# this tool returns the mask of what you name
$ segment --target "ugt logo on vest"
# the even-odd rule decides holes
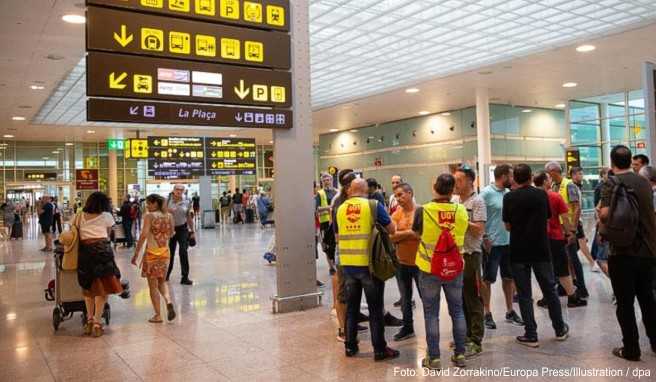
[[[360,220],[361,212],[361,206],[356,204],[348,204],[347,207],[346,216],[348,221],[352,223],[354,223]]]
[[[438,220],[440,225],[443,226],[449,226],[455,224],[456,219],[456,215],[455,211],[439,211],[438,216]]]

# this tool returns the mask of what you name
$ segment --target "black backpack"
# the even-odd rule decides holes
[[[620,178],[616,176],[611,176],[608,181],[611,182],[612,190],[609,208],[609,213],[606,222],[600,225],[600,233],[602,237],[614,246],[619,247],[628,247],[633,245],[637,239],[639,234],[639,206],[637,197],[634,190],[622,182]]]

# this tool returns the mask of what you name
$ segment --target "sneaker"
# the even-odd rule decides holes
[[[547,304],[548,305],[545,299],[543,298],[537,301],[537,306],[543,308],[547,308]]]
[[[181,280],[181,284],[184,285],[190,286],[193,285],[193,281],[187,278],[185,278]]]
[[[486,313],[485,316],[484,323],[486,328],[489,329],[497,329],[496,323],[495,322],[493,318],[491,313]]]
[[[345,346],[345,353],[346,357],[352,357],[356,356],[359,352],[359,348],[356,344],[354,347],[351,347]]]
[[[573,295],[568,297],[567,307],[569,308],[573,308],[587,306],[587,301],[580,298],[575,294]]]
[[[472,342],[472,343],[467,344],[466,349],[465,356],[464,354],[465,359],[469,359],[474,358],[478,356],[482,353],[482,346],[478,344]]]
[[[589,294],[586,288],[578,288],[576,291],[577,296],[580,298],[585,299],[589,298]]]
[[[455,354],[451,356],[451,361],[456,367],[463,368],[466,366],[466,361],[465,363],[466,358],[465,355],[461,354]]]
[[[611,303],[616,306],[617,304],[617,300],[615,295],[613,295],[612,298]]]
[[[567,296],[567,293],[563,287],[562,287],[559,283],[557,288],[558,290],[558,294],[560,297],[564,297]]]
[[[324,283],[318,280],[316,282],[316,286],[322,288],[320,287],[324,287]]]
[[[364,331],[368,330],[368,327],[363,325],[357,325],[357,331]]]
[[[387,312],[384,317],[384,322],[385,326],[395,327],[399,327],[403,326],[403,321],[398,318],[394,317],[391,313]]]
[[[524,326],[524,322],[514,310],[511,310],[513,311],[507,312],[505,318],[506,322],[508,322],[516,326]]]
[[[622,358],[629,361],[640,361],[640,356],[627,356],[624,351],[624,347],[617,347],[619,348],[614,348],[611,353],[617,357]]]
[[[439,357],[433,358],[431,359],[427,354],[426,358],[422,359],[421,363],[423,368],[426,368],[432,370],[440,370],[441,368],[441,361]]]
[[[595,261],[592,266],[591,271],[595,273],[600,273],[601,271],[600,267],[599,266]]]
[[[383,352],[375,352],[374,355],[374,360],[377,361],[382,361],[388,359],[392,359],[397,358],[400,356],[400,352],[397,350],[393,349],[387,346]]]
[[[366,315],[360,312],[358,318],[358,323],[367,322],[369,321],[369,317]]]
[[[566,324],[564,324],[564,327],[562,331],[558,333],[556,333],[556,340],[561,341],[565,341],[569,336],[569,326]]]
[[[394,336],[394,340],[398,342],[401,341],[409,339],[415,337],[415,334],[413,328],[402,327],[400,331],[395,335]]]
[[[530,347],[535,348],[539,347],[539,343],[537,338],[533,338],[525,336],[518,336],[517,338],[516,336],[516,341],[520,344]]]
[[[336,338],[338,341],[344,343],[346,341],[345,336],[345,334],[343,330],[342,329],[338,329],[338,332]]]

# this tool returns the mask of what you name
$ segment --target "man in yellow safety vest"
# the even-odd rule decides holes
[[[331,227],[331,202],[338,192],[332,185],[333,180],[332,176],[327,173],[322,173],[321,178],[321,187],[317,192],[315,199],[315,207],[318,220],[320,224],[320,228],[322,248],[326,255],[330,270],[330,274],[333,275],[335,271],[335,249],[336,245],[335,240],[334,233]]]
[[[354,357],[359,351],[357,336],[357,327],[363,289],[366,298],[369,312],[369,322],[375,361],[399,357],[399,352],[387,346],[384,333],[384,282],[371,275],[368,268],[370,256],[369,243],[374,224],[374,216],[376,216],[376,222],[385,228],[389,234],[395,234],[395,227],[383,204],[373,202],[377,209],[373,212],[370,202],[367,198],[367,183],[359,177],[351,182],[349,189],[349,198],[338,207],[336,215],[336,228],[338,243],[340,265],[344,273],[347,307],[345,353],[347,357]]]

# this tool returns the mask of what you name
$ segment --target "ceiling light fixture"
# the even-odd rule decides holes
[[[562,103],[558,104],[556,104],[555,107],[560,109],[565,108],[566,105]]]
[[[443,113],[439,114],[442,116],[449,116],[452,114],[449,112],[445,112]]]
[[[5,138],[14,138],[14,135],[6,134],[2,136]]]
[[[58,154],[61,152],[57,151],[52,151],[52,154]]]
[[[406,93],[411,94],[417,93],[421,90],[417,88],[409,88],[405,90]]]
[[[71,14],[67,14],[62,17],[62,20],[68,23],[75,24],[82,24],[86,23],[86,17],[85,17],[81,15]]]
[[[419,115],[423,115],[422,116],[430,114],[430,112],[426,111],[421,111],[420,110]]]
[[[234,138],[238,136],[235,134],[232,134],[228,135],[232,138]]]
[[[14,121],[25,121],[26,119],[25,117],[19,116],[13,116],[12,119]]]
[[[41,85],[32,85],[29,87],[33,90],[41,90],[45,89],[45,87]]]
[[[87,130],[87,134],[95,134],[95,131],[93,130]]]
[[[47,160],[51,158],[48,157],[46,156],[41,158],[44,160]]]
[[[359,131],[355,129],[350,129],[352,130],[348,130],[352,133],[356,133]]]
[[[74,146],[74,143],[70,142],[65,143],[66,146]]]
[[[331,132],[338,132],[339,130],[335,128],[328,130]]]
[[[268,142],[270,143],[268,144],[272,144],[275,142],[272,140]]]
[[[576,48],[577,52],[584,53],[593,51],[597,48],[593,45],[585,44],[587,45],[583,45],[579,46]]]
[[[578,84],[575,82],[567,82],[563,84],[562,87],[567,88],[573,88],[577,86]]]
[[[525,113],[530,113],[533,111],[530,109],[523,109],[522,112]]]

